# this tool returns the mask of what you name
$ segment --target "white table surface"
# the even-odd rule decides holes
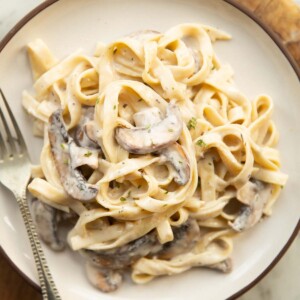
[[[270,273],[253,288],[241,297],[240,300],[300,300],[300,242],[299,236],[285,255]],[[0,39],[14,26],[19,19],[36,6],[42,2],[42,0],[0,0]],[[300,0],[295,1],[300,4]]]

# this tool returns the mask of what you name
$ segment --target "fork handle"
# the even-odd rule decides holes
[[[30,243],[34,258],[38,273],[40,283],[43,297],[44,300],[61,300],[61,298],[56,287],[51,274],[48,266],[46,262],[45,256],[39,239],[36,228],[29,209],[28,203],[26,199],[26,192],[24,191],[23,195],[15,194],[21,213],[29,238]]]

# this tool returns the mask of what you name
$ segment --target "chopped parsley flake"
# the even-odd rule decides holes
[[[64,162],[64,164],[68,165],[69,163],[68,159],[65,159]]]
[[[83,155],[86,157],[90,157],[92,154],[92,152],[90,151],[87,152]]]
[[[96,101],[96,105],[99,104],[100,98],[99,96]]]
[[[125,197],[121,197],[120,200],[121,201],[123,202],[127,200]]]
[[[175,131],[171,128],[169,128],[168,130],[169,132],[173,132]]]
[[[63,150],[65,149],[65,144],[64,143],[60,143],[62,144],[60,145]]]
[[[181,164],[184,162],[180,161],[178,162]]]
[[[127,195],[128,199],[131,195],[131,191],[129,191]]]
[[[168,194],[169,192],[170,191],[165,191],[165,194]]]
[[[197,122],[196,118],[192,117],[189,121],[187,125],[188,129],[191,130],[192,128],[195,129]]]
[[[205,142],[201,139],[197,141],[196,144],[198,146],[203,147],[207,146]]]
[[[113,109],[115,110],[116,109],[116,105],[114,105]]]

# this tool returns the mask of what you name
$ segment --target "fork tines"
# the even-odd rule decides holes
[[[1,88],[0,89],[0,121],[1,119],[0,126],[0,158],[3,158],[7,156],[12,157],[16,155],[21,155],[26,149],[25,143],[20,130],[10,108],[7,101]]]

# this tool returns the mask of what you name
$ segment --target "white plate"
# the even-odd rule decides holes
[[[281,134],[279,146],[282,156],[282,168],[290,177],[287,185],[275,206],[273,215],[236,240],[233,256],[234,264],[234,271],[227,275],[202,269],[194,269],[186,273],[171,277],[164,277],[142,286],[134,285],[128,279],[120,290],[110,295],[103,294],[91,286],[86,279],[80,256],[67,251],[58,255],[45,248],[46,255],[53,275],[63,299],[197,299],[225,299],[240,291],[252,282],[267,269],[289,241],[298,223],[300,210],[299,191],[299,181],[300,157],[298,153],[300,146],[300,103],[299,99],[300,91],[299,79],[287,59],[268,35],[255,22],[232,6],[222,1],[188,0],[127,0],[62,0],[51,5],[36,15],[12,37],[0,54],[0,82],[24,134],[33,160],[37,162],[41,147],[41,141],[32,137],[31,125],[21,106],[21,93],[23,89],[30,89],[32,80],[24,46],[36,38],[42,38],[59,58],[80,48],[92,51],[97,41],[109,42],[128,33],[142,29],[153,29],[162,31],[174,25],[184,22],[199,22],[218,27],[233,35],[231,42],[220,42],[216,44],[216,50],[222,61],[230,63],[234,67],[236,80],[241,90],[249,97],[253,99],[257,94],[264,93],[271,95],[275,103],[275,120]],[[8,192],[1,188],[0,193],[0,244],[9,257],[22,272],[33,281],[37,283],[37,276],[25,230],[15,201]]]

